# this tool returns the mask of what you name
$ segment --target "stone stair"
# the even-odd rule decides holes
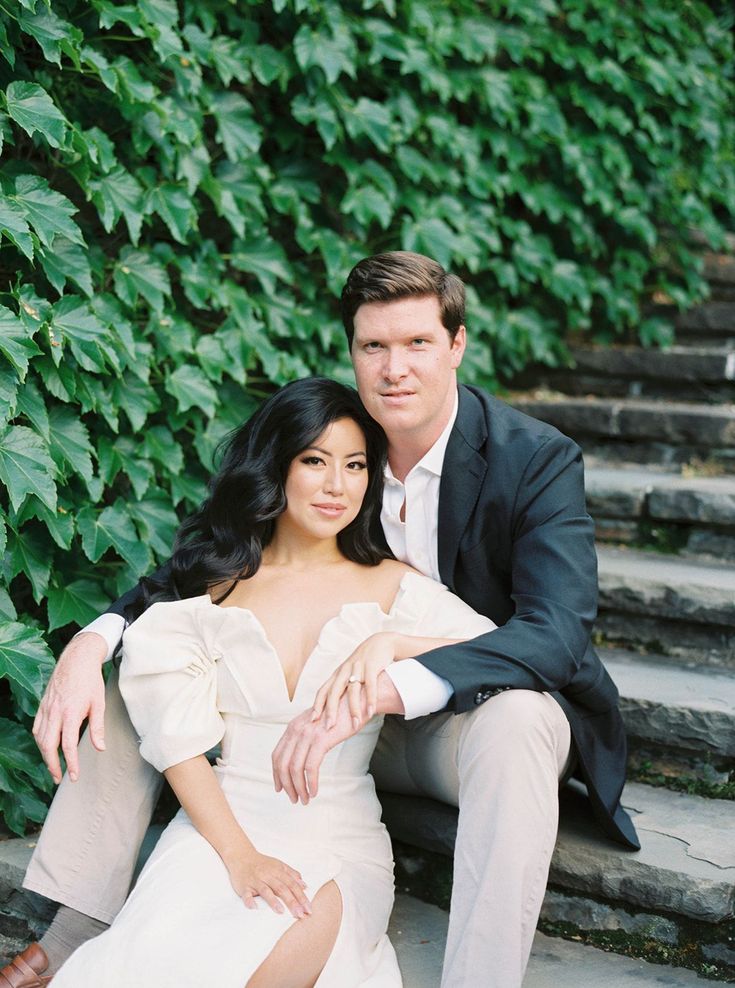
[[[735,654],[735,238],[729,238],[730,254],[705,254],[705,273],[711,288],[710,300],[680,315],[664,305],[653,306],[653,313],[670,317],[676,326],[676,345],[664,351],[631,346],[576,346],[572,352],[575,368],[528,374],[513,384],[533,389],[511,394],[511,404],[554,425],[579,442],[585,454],[588,509],[595,520],[598,545],[600,596],[595,642],[620,691],[633,775],[669,786],[665,789],[630,781],[622,800],[635,819],[642,841],[642,852],[631,855],[605,842],[585,821],[578,794],[566,792],[564,813],[541,924],[592,939],[604,935],[669,945],[672,957],[713,964],[716,980],[735,980]]]

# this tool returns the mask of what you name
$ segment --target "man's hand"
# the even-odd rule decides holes
[[[292,720],[281,738],[272,755],[273,774],[276,792],[285,791],[292,803],[300,801],[305,805],[318,793],[319,768],[328,751],[357,732],[365,721],[361,721],[356,727],[346,699],[343,695],[339,703],[334,726],[327,730],[325,718],[313,721],[313,707],[307,710]]]
[[[305,805],[318,794],[319,771],[325,755],[338,744],[357,733],[368,720],[366,699],[363,693],[359,721],[355,723],[346,695],[339,699],[334,726],[327,730],[324,713],[318,721],[313,719],[314,709],[310,708],[292,720],[272,754],[273,775],[276,792],[285,791],[293,803],[300,801]],[[383,672],[378,679],[377,713],[404,713],[403,704],[390,678]]]
[[[71,780],[76,781],[79,775],[78,746],[80,727],[86,717],[89,721],[89,732],[94,747],[99,751],[104,750],[104,715],[105,703],[102,667],[108,648],[104,638],[96,633],[88,632],[76,636],[61,654],[41,701],[33,726],[33,735],[53,780],[57,784],[61,782],[62,774],[58,750],[61,745]]]

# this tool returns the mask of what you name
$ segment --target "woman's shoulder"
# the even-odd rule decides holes
[[[424,574],[408,564],[395,560],[385,560],[380,565],[383,569],[383,575],[387,592],[395,602],[401,597],[404,604],[411,602],[415,605],[419,605],[436,594],[446,589],[443,584]]]

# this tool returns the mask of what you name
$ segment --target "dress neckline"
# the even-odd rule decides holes
[[[411,577],[426,578],[410,570],[402,576],[392,602],[387,612],[375,601],[350,601],[343,603],[338,611],[323,624],[314,647],[304,661],[294,686],[293,693],[289,692],[285,671],[279,655],[269,638],[262,622],[251,609],[238,605],[223,606],[214,603],[206,593],[195,599],[202,601],[211,608],[221,612],[231,611],[247,616],[258,631],[263,642],[273,657],[279,671],[284,692],[290,705],[294,704],[305,673],[314,656],[318,653],[322,645],[325,634],[331,627],[342,619],[346,609],[367,607],[373,608],[388,621],[393,616],[405,592],[407,579]]]

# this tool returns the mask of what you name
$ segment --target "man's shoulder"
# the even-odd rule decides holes
[[[487,446],[514,449],[524,448],[531,451],[553,440],[556,445],[577,446],[574,442],[553,426],[522,412],[506,402],[475,386],[461,384],[459,412],[456,425],[460,430],[473,431],[476,437],[484,433],[483,440]]]

